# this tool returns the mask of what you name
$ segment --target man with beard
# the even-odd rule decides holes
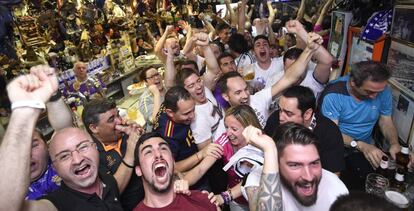
[[[142,200],[144,194],[141,181],[133,172],[133,164],[134,160],[133,155],[136,141],[137,141],[135,133],[141,133],[143,129],[132,123],[131,125],[124,124],[118,113],[115,103],[105,99],[97,99],[91,101],[86,104],[82,115],[82,119],[86,129],[93,139],[99,152],[100,161],[99,170],[114,176],[118,184],[120,192],[122,192],[121,204],[125,210],[130,210],[134,208],[138,202]]]
[[[243,134],[248,142],[264,151],[264,158],[265,158],[259,191],[257,194],[257,201],[254,202],[260,210],[282,210],[283,205],[283,210],[296,211],[313,211],[328,210],[332,203],[341,195],[348,194],[347,188],[336,175],[326,170],[322,169],[318,150],[318,139],[310,130],[301,125],[294,123],[288,123],[280,126],[273,137],[276,144],[272,143],[272,139],[262,133],[259,129],[249,126],[244,130]],[[277,163],[275,164],[275,158]]]
[[[342,136],[340,131],[337,125],[329,119],[315,112],[316,106],[316,100],[311,89],[303,86],[291,86],[282,95],[279,100],[279,109],[272,113],[269,117],[264,131],[267,135],[272,136],[280,124],[283,124],[289,122],[300,124],[312,130],[318,138],[320,142],[320,154],[322,166],[325,169],[334,173],[339,173],[345,168],[344,157],[344,150]]]
[[[123,210],[118,200],[119,193],[116,181],[112,176],[98,173],[99,157],[94,143],[88,134],[77,128],[68,128],[58,131],[52,139],[48,150],[55,170],[62,179],[62,186],[56,191],[37,201],[24,200],[29,184],[30,149],[32,144],[31,138],[36,121],[49,98],[58,88],[57,79],[53,69],[42,66],[31,69],[31,74],[18,77],[8,85],[8,92],[14,94],[9,96],[12,103],[12,113],[8,127],[0,149],[0,166],[2,170],[0,174],[0,188],[0,202],[2,209],[9,210],[82,210]]]
[[[206,195],[198,191],[191,191],[191,196],[183,195],[178,195],[174,193],[172,183],[175,163],[168,143],[158,134],[154,132],[155,133],[148,133],[141,136],[135,149],[135,171],[137,175],[142,177],[145,193],[145,199],[135,207],[134,211],[159,210],[200,210],[211,211],[220,209],[211,203]]]

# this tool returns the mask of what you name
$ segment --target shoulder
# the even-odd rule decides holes
[[[199,207],[202,207],[206,209],[204,210],[216,210],[216,206],[209,201],[207,194],[202,193],[201,191],[194,190],[192,191],[190,196],[181,195],[181,196],[185,197],[190,201],[195,204],[198,204]]]
[[[335,195],[339,196],[340,195],[349,193],[348,189],[347,188],[343,182],[339,179],[337,175],[324,169],[322,169],[322,177],[321,182],[324,186],[329,187],[330,190],[332,190],[332,194]]]

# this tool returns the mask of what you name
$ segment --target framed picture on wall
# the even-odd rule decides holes
[[[411,44],[414,45],[414,5],[397,5],[399,6],[395,6],[394,10],[392,26],[391,31],[391,37],[402,40]]]
[[[395,39],[391,39],[391,44],[389,48],[387,60],[387,64],[392,72],[392,79],[399,83],[404,91],[408,94],[414,96],[414,55],[414,47],[405,44]]]

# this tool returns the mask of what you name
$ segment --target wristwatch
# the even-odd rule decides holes
[[[352,140],[350,143],[350,146],[355,149],[357,149],[358,145],[358,144],[356,140]]]

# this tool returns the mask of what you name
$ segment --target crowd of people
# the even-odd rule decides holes
[[[17,77],[7,87],[11,108],[10,120],[0,147],[0,206],[6,210],[192,210],[347,210],[348,206],[365,210],[369,207],[379,210],[398,210],[393,205],[368,195],[359,195],[357,201],[351,191],[363,190],[365,177],[379,167],[382,156],[388,154],[393,160],[401,148],[396,129],[391,118],[392,108],[391,90],[387,82],[391,75],[391,70],[379,62],[365,61],[354,64],[349,75],[332,80],[334,59],[325,47],[328,28],[322,23],[334,0],[329,0],[320,6],[319,17],[305,17],[303,0],[295,17],[288,19],[277,11],[270,1],[264,4],[269,16],[250,21],[252,8],[248,11],[247,0],[242,0],[234,10],[230,6],[230,1],[226,0],[228,15],[224,18],[214,16],[198,13],[204,28],[195,28],[185,21],[180,21],[178,28],[167,24],[159,37],[151,36],[149,43],[154,44],[154,54],[164,63],[165,71],[162,75],[156,68],[150,67],[142,71],[139,77],[146,85],[146,90],[140,96],[136,107],[144,116],[146,125],[139,125],[122,117],[114,102],[104,98],[105,84],[87,77],[84,63],[76,63],[74,70],[76,78],[69,91],[91,97],[85,103],[81,117],[85,130],[73,126],[71,111],[60,96],[68,90],[58,90],[57,74],[54,69],[44,65],[33,67],[28,74]],[[37,119],[44,109],[55,132],[50,140],[46,140],[36,128]],[[379,148],[371,135],[377,124],[389,144],[387,148]],[[151,50],[142,38],[139,49]],[[414,167],[414,156],[410,155],[409,169]]]

